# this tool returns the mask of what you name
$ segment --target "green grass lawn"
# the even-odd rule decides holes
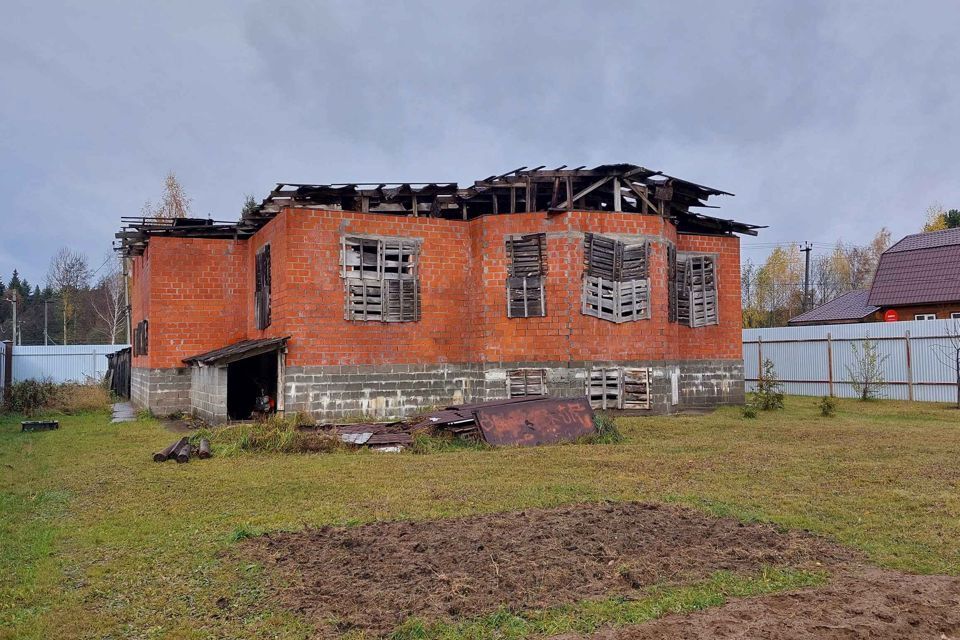
[[[17,416],[0,417],[0,638],[104,638],[307,637],[310,630],[294,615],[273,609],[263,598],[265,575],[234,550],[243,533],[387,519],[427,519],[603,499],[673,501],[744,519],[758,519],[821,533],[864,551],[875,563],[908,571],[960,574],[960,411],[929,404],[840,401],[837,417],[822,419],[810,398],[787,398],[787,410],[746,420],[733,408],[702,416],[621,419],[625,445],[570,445],[514,450],[469,450],[420,455],[358,453],[221,456],[184,465],[152,463],[150,455],[176,438],[154,420],[110,426],[107,414],[61,416],[61,430],[21,435]]]

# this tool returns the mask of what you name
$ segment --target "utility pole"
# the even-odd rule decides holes
[[[48,322],[48,305],[50,301],[47,299],[43,299],[44,315],[44,345],[47,346],[49,345]]]
[[[804,311],[809,310],[810,302],[809,288],[810,274],[810,253],[812,249],[812,246],[809,242],[805,242],[803,247],[800,248],[800,251],[805,253],[805,270],[804,285],[803,308]]]
[[[6,300],[12,304],[12,344],[17,345],[18,328],[17,315],[17,290],[13,289],[11,292],[11,298]]]

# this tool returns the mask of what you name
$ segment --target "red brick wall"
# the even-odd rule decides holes
[[[246,337],[245,320],[253,305],[246,304],[248,284],[248,247],[244,241],[185,238],[153,237],[144,255],[134,259],[134,277],[131,302],[134,326],[145,317],[149,320],[149,338],[148,355],[133,359],[133,367],[167,368],[184,366],[182,358],[229,344]]]
[[[178,367],[182,358],[245,338],[290,336],[288,365],[303,365],[653,359],[740,359],[739,238],[677,235],[673,225],[656,216],[604,212],[534,213],[484,217],[468,222],[334,211],[287,209],[247,241],[152,238],[146,254],[134,261],[134,325],[146,314],[150,321],[150,356],[135,359],[134,366]],[[339,264],[340,238],[344,232],[422,238],[420,269],[422,321],[415,323],[345,322],[344,293]],[[651,258],[651,320],[617,324],[581,315],[582,232],[646,234],[655,240]],[[718,254],[720,326],[692,329],[668,322],[666,247],[656,237],[676,242],[678,251],[699,251]],[[505,312],[506,234],[547,232],[547,318],[509,318]],[[272,248],[272,324],[262,332],[255,328],[253,311],[253,256],[268,241]]]

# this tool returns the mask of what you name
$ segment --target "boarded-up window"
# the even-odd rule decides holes
[[[718,324],[718,305],[715,258],[708,255],[693,255],[687,254],[677,259],[675,279],[677,288],[676,301],[676,322],[695,328]]]
[[[134,329],[132,348],[132,356],[142,356],[148,354],[148,321],[145,319],[138,323]]]
[[[508,264],[508,276],[506,280],[507,317],[511,318],[541,317],[546,315],[545,298],[546,253],[546,235],[541,233],[507,238],[506,249]]]
[[[255,320],[257,330],[263,330],[271,324],[271,291],[272,277],[270,244],[264,246],[256,253],[255,262]]]
[[[650,314],[649,243],[645,241],[626,241],[589,233],[584,237],[584,269],[581,310],[583,314],[618,323],[648,319]]]
[[[341,259],[342,275],[345,285],[345,319],[360,321],[401,322],[418,321],[421,317],[419,280],[418,275],[419,241],[414,239],[349,236],[344,236],[342,240]]]
[[[590,370],[590,374],[587,383],[587,394],[592,407],[598,409],[650,409],[650,390],[651,372],[650,368],[595,367]]]
[[[667,246],[667,266],[668,298],[669,302],[668,313],[668,322],[677,322],[678,291],[677,274],[677,261],[675,244],[669,243]]]
[[[596,409],[620,409],[622,369],[615,367],[610,368],[600,367],[591,368],[587,383],[587,393],[591,406]]]
[[[546,395],[545,374],[545,369],[515,369],[508,371],[507,381],[508,387],[508,395],[510,398],[534,395]]]

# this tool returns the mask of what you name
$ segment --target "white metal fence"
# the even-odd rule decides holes
[[[956,355],[950,337],[960,332],[960,322],[953,320],[937,320],[752,329],[743,330],[743,353],[747,391],[753,390],[763,360],[770,359],[787,393],[797,395],[855,397],[848,368],[856,369],[853,345],[861,346],[868,338],[876,343],[878,353],[883,359],[883,375],[887,384],[883,391],[883,397],[895,399],[949,402],[957,401]]]
[[[129,346],[121,343],[121,345],[78,345],[56,346],[13,346],[13,369],[12,381],[17,382],[29,379],[49,379],[55,382],[82,382],[102,380],[107,370],[107,355]]]

